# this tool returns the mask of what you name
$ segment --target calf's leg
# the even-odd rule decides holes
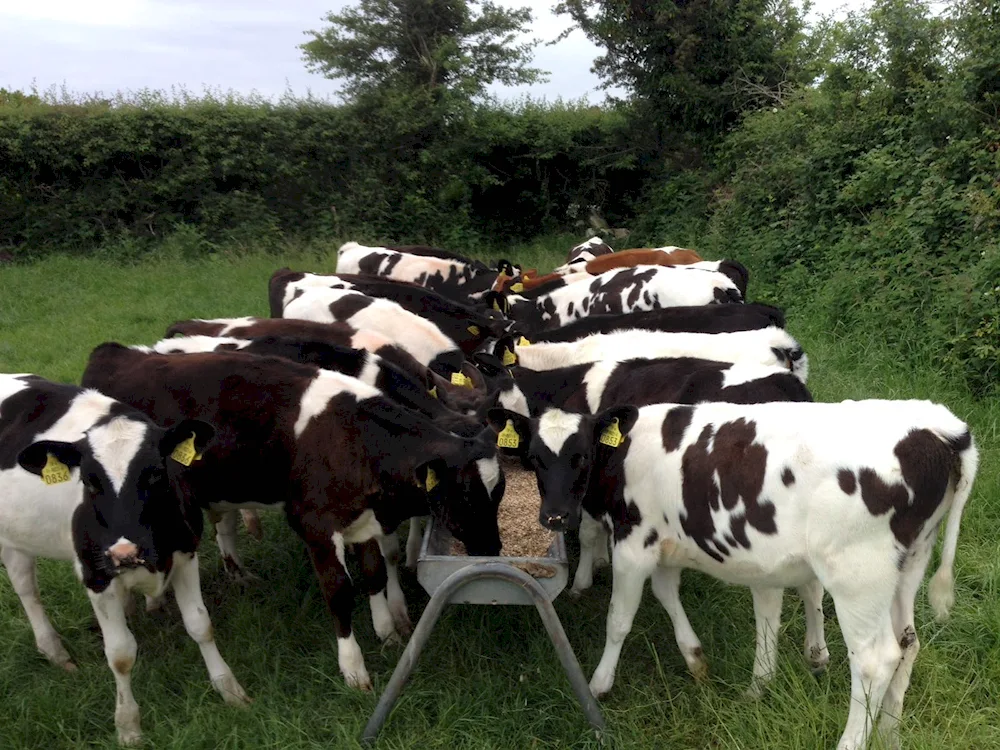
[[[411,570],[416,570],[422,539],[422,532],[421,517],[411,517],[409,520],[409,529],[406,547],[406,567]]]
[[[617,545],[612,551],[613,586],[607,619],[606,645],[601,660],[590,682],[590,688],[593,695],[599,697],[609,692],[613,684],[617,665],[625,636],[629,633],[641,600],[643,587],[655,568],[657,562],[647,556],[633,554]]]
[[[748,697],[757,698],[761,696],[764,688],[772,679],[776,668],[777,646],[777,639],[780,623],[783,594],[783,589],[767,587],[751,587],[756,627],[756,645],[752,679],[751,684],[747,691]]]
[[[652,573],[652,591],[666,611],[673,625],[676,642],[691,674],[698,681],[705,679],[708,673],[708,665],[704,658],[702,646],[687,617],[680,599],[681,568],[658,566]]]
[[[250,578],[241,559],[237,550],[237,513],[233,509],[219,514],[212,512],[209,517],[215,519],[217,542],[225,569],[235,580],[242,581]]]
[[[38,649],[51,663],[70,671],[76,670],[76,666],[72,661],[46,614],[40,600],[37,579],[35,558],[21,551],[6,547],[0,547],[0,557],[6,569],[13,588],[21,602],[33,631]]]
[[[197,643],[209,673],[212,685],[229,705],[240,706],[246,705],[251,701],[221,655],[214,640],[214,630],[202,597],[197,554],[176,553],[174,557],[174,567],[172,581],[176,599],[187,633]]]
[[[898,727],[903,705],[904,696],[909,684],[915,660],[920,646],[914,623],[914,602],[928,564],[933,545],[933,536],[929,544],[921,545],[904,565],[892,609],[892,628],[902,653],[901,659],[887,690],[879,719],[878,731],[886,748],[899,748]]]
[[[116,681],[116,701],[115,720],[119,742],[124,745],[133,745],[141,742],[140,712],[132,692],[130,675],[136,659],[137,649],[135,638],[127,626],[124,608],[126,594],[120,580],[116,579],[100,594],[87,589],[91,603],[103,635],[105,655]]]
[[[388,576],[386,562],[383,556],[379,540],[371,539],[357,545],[360,556],[363,584],[369,596],[369,601],[373,624],[376,634],[381,641],[397,643],[400,641],[389,607],[387,594]]]
[[[597,558],[600,554],[600,544],[605,548],[604,556],[606,560],[607,537],[600,522],[593,518],[585,509],[582,513],[579,531],[580,551],[580,558],[570,593],[579,595],[583,591],[591,587]]]
[[[313,564],[322,593],[333,618],[337,637],[339,666],[346,683],[350,686],[368,691],[372,689],[372,684],[365,665],[363,656],[352,631],[351,619],[354,596],[354,589],[346,569],[343,537],[336,532],[331,543],[312,541],[307,542],[310,558]]]
[[[810,669],[814,674],[819,674],[824,671],[829,661],[829,653],[825,639],[823,604],[824,589],[817,579],[813,579],[810,583],[804,584],[797,589],[803,604],[806,628],[804,654]]]
[[[401,588],[399,580],[399,568],[400,548],[399,539],[397,533],[390,533],[379,539],[378,543],[383,557],[387,576],[386,591],[389,611],[396,630],[400,635],[406,637],[412,632],[412,624],[409,616],[404,594]]]

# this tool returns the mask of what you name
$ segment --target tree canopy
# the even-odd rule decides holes
[[[321,31],[307,31],[313,38],[301,46],[309,68],[330,78],[343,79],[345,97],[351,99],[388,90],[422,89],[435,94],[451,91],[470,98],[482,95],[489,84],[498,82],[509,85],[531,83],[540,79],[544,72],[529,65],[537,40],[517,41],[533,18],[529,8],[505,9],[488,0],[360,0],[358,5],[326,16],[327,27]]]

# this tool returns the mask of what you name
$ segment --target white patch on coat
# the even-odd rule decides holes
[[[372,298],[370,304],[347,318],[335,318],[329,307],[347,296],[364,296],[350,291],[325,288],[314,288],[306,291],[287,305],[283,312],[283,317],[321,322],[344,322],[355,328],[371,330],[383,335],[416,358],[420,363],[426,366],[437,357],[446,352],[458,349],[457,345],[430,321],[406,310],[396,303],[386,299]]]
[[[579,414],[570,413],[557,409],[550,409],[541,416],[538,427],[538,434],[544,445],[556,455],[560,453],[564,444],[570,437],[578,432],[583,416]]]
[[[790,373],[787,367],[776,365],[767,365],[751,363],[735,363],[723,372],[722,388],[726,388],[740,385],[775,375],[782,375]]]
[[[202,335],[194,335],[162,339],[152,346],[152,352],[159,354],[194,353],[213,352],[223,346],[234,346],[238,349],[243,349],[253,343],[249,340],[222,336],[214,337]],[[148,353],[151,351],[148,347],[141,347]],[[135,349],[140,349],[140,347],[131,347]]]
[[[639,330],[620,331],[608,334],[595,334],[574,342],[558,343],[539,343],[524,347],[515,347],[520,365],[532,370],[546,370],[606,360],[649,359],[689,357],[726,362],[735,362],[775,366],[782,366],[782,360],[777,357],[771,349],[792,350],[800,348],[798,342],[783,329],[772,326],[764,329],[723,333],[680,333]],[[796,376],[804,382],[807,360],[804,355],[795,371]]]
[[[382,395],[379,390],[354,378],[335,372],[321,369],[303,393],[300,401],[299,414],[293,429],[296,438],[300,437],[311,420],[325,411],[331,399],[344,392],[350,393],[360,400]]]
[[[394,342],[387,337],[375,332],[367,330],[360,330],[351,337],[351,347],[355,349],[364,350],[371,352],[375,352],[384,346],[395,346]]]
[[[600,405],[608,380],[621,363],[612,359],[593,363],[584,376],[584,383],[586,390],[586,398],[590,413],[596,413]]]
[[[516,382],[510,390],[505,390],[500,392],[498,399],[499,405],[510,411],[529,417],[530,413],[527,400],[525,395]]]
[[[496,457],[485,459],[480,459],[475,462],[481,479],[488,493],[492,495],[493,490],[497,485],[501,475],[499,463]]]
[[[104,469],[116,494],[120,493],[132,462],[145,441],[149,425],[127,417],[117,417],[104,424],[94,427],[87,431],[87,439],[94,456]]]
[[[354,521],[341,532],[342,540],[346,543],[354,544],[363,542],[383,536],[384,532],[373,511],[368,508]]]
[[[30,377],[30,374],[25,373],[13,375],[0,374],[0,415],[3,415],[3,402],[10,397],[23,390],[31,386],[20,378]]]
[[[374,387],[376,386],[376,379],[381,372],[380,361],[376,355],[369,353],[365,358],[364,364],[361,370],[357,376],[358,380]]]

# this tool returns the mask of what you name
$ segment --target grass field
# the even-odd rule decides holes
[[[163,615],[136,614],[131,623],[140,647],[133,681],[148,747],[197,749],[353,747],[402,649],[379,647],[363,596],[354,611],[358,637],[375,685],[374,694],[348,690],[339,674],[332,625],[299,542],[276,514],[265,514],[266,538],[260,543],[241,536],[241,554],[260,580],[242,589],[224,577],[211,538],[202,545],[203,587],[222,653],[256,703],[246,712],[226,707],[211,689],[197,648],[187,637],[173,603]],[[831,662],[827,674],[812,678],[799,657],[805,629],[797,596],[786,596],[778,675],[763,700],[744,699],[753,659],[753,617],[750,593],[689,571],[682,596],[711,666],[710,680],[696,686],[685,672],[665,611],[647,594],[625,646],[614,689],[602,706],[609,724],[608,745],[627,748],[832,748],[846,721],[851,680],[831,601],[826,601]],[[789,327],[811,357],[811,386],[818,401],[870,397],[935,399],[972,424],[981,452],[980,474],[965,517],[957,558],[957,603],[948,624],[934,624],[923,592],[918,596],[917,623],[922,646],[904,708],[902,738],[905,749],[1000,748],[1000,553],[999,404],[977,402],[936,374],[933,361],[918,372],[900,365],[875,331],[835,339],[811,320],[807,301],[789,309]],[[28,266],[0,266],[0,372],[33,372],[58,380],[77,382],[88,353],[99,342],[152,343],[177,318],[267,315],[266,283],[271,271],[283,264],[307,270],[333,270],[332,257],[291,249],[285,256],[226,253],[195,261],[176,253],[142,262],[54,257]],[[596,746],[533,609],[450,607],[378,743],[383,748],[552,748]],[[5,576],[0,576],[0,748],[114,748],[114,687],[86,596],[65,564],[42,563],[40,584],[46,608],[80,670],[67,675],[38,656],[27,620]],[[610,583],[607,571],[599,573],[594,588],[577,601],[563,595],[555,604],[588,679],[600,658]],[[527,266],[552,267],[567,244],[552,240],[507,254]],[[427,599],[408,573],[404,581],[412,615],[418,615]]]

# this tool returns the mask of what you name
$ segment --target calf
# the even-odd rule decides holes
[[[567,261],[565,265],[560,268],[564,269],[571,266],[582,266],[597,257],[613,254],[614,250],[608,245],[599,236],[594,236],[588,240],[570,249],[567,256]]]
[[[783,311],[778,308],[758,303],[748,303],[744,305],[715,305],[665,308],[622,315],[593,315],[571,322],[556,330],[537,332],[531,338],[532,343],[553,343],[577,341],[593,334],[603,334],[637,329],[668,332],[719,333],[761,329],[772,327],[785,328],[785,317]]]
[[[623,360],[632,358],[655,359],[681,357],[691,357],[722,362],[735,362],[786,367],[805,384],[808,373],[808,358],[796,340],[783,329],[771,327],[762,329],[725,333],[669,333],[642,330],[624,331],[607,334],[595,334],[574,342],[513,345],[511,337],[505,337],[498,342],[496,349],[505,365],[518,364],[533,370],[545,370],[605,360]]]
[[[703,276],[673,268],[640,266],[611,272],[582,280],[533,299],[518,295],[508,295],[509,315],[517,321],[518,326],[530,331],[554,329],[574,320],[594,314],[624,314],[637,311],[679,306],[704,305],[719,303],[742,303],[742,297],[732,281],[722,274],[703,272]]]
[[[497,337],[506,330],[507,324],[490,318],[485,314],[468,305],[452,301],[432,290],[409,283],[359,275],[322,275],[294,272],[286,268],[274,272],[269,283],[270,315],[279,319],[285,306],[308,289],[315,287],[350,290],[373,297],[390,300],[412,313],[429,320],[445,335],[457,344],[465,354],[470,354],[480,348],[489,337]]]
[[[739,290],[743,298],[746,299],[749,273],[745,266],[736,261],[728,260],[702,261],[677,266],[684,270],[705,271],[721,273],[731,280]]]
[[[182,477],[187,491],[202,507],[221,512],[240,507],[283,507],[288,522],[307,547],[337,631],[339,665],[347,684],[369,690],[372,685],[351,627],[354,588],[345,568],[344,545],[363,544],[362,565],[376,632],[383,641],[409,627],[401,590],[386,589],[388,579],[379,548],[404,519],[432,512],[473,554],[496,555],[501,551],[496,512],[505,485],[492,440],[456,436],[435,426],[428,418],[391,402],[378,389],[341,374],[272,357],[258,357],[237,352],[177,355],[148,354],[115,344],[104,344],[93,350],[82,381],[141,409],[159,424],[170,425],[191,418],[206,419],[217,427],[216,441],[207,449],[203,465],[195,465]],[[231,540],[219,538],[220,547],[236,552]],[[399,550],[382,549],[387,559],[394,560]]]
[[[209,336],[248,339],[271,336],[290,337],[306,342],[331,344],[369,351],[404,371],[417,381],[427,381],[448,407],[463,411],[476,409],[481,402],[485,384],[475,368],[466,362],[460,372],[472,380],[473,389],[451,383],[451,376],[444,378],[432,372],[406,351],[381,334],[372,331],[360,330],[343,323],[323,323],[305,320],[243,317],[243,318],[177,321],[167,329],[165,336]]]
[[[384,247],[366,247],[354,242],[347,242],[338,249],[337,274],[362,274],[410,282],[433,289],[447,297],[459,301],[469,300],[478,301],[494,282],[498,271],[476,261],[468,262],[400,252]],[[500,270],[514,272],[511,264],[502,261]]]
[[[141,740],[139,708],[131,690],[131,673],[138,649],[125,617],[126,602],[133,587],[155,597],[172,586],[188,634],[198,644],[214,688],[233,706],[250,702],[215,645],[212,625],[201,596],[196,550],[202,530],[202,514],[186,493],[177,491],[190,463],[209,447],[215,430],[207,423],[180,419],[171,430],[160,429],[139,411],[96,392],[50,382],[32,375],[0,375],[0,557],[30,621],[38,649],[54,664],[72,672],[76,668],[41,606],[36,578],[35,559],[41,557],[71,561],[88,594],[103,635],[106,658],[117,684],[115,722],[120,742],[133,745]]]
[[[464,356],[456,344],[431,322],[404,309],[394,302],[344,290],[314,287],[290,301],[283,311],[282,317],[326,323],[343,322],[355,328],[373,331],[385,336],[412,355],[421,364],[446,377],[455,372],[461,372]]]
[[[540,522],[555,530],[575,524],[585,503],[613,532],[613,588],[604,654],[589,686],[596,697],[610,691],[624,638],[630,630],[646,578],[652,576],[654,594],[664,591],[664,576],[680,568],[695,568],[729,583],[751,586],[765,661],[755,667],[754,684],[758,687],[773,675],[783,586],[821,586],[831,593],[848,651],[852,676],[851,705],[838,750],[857,750],[866,746],[876,717],[886,746],[898,746],[898,719],[919,645],[914,624],[914,601],[933,550],[938,525],[950,509],[940,568],[928,587],[932,608],[942,618],[953,602],[952,570],[961,516],[975,477],[979,457],[967,426],[943,406],[924,401],[850,401],[841,403],[701,404],[615,407],[592,417],[551,409],[532,421],[501,411],[490,418],[527,440],[542,499]],[[677,632],[679,643],[693,635],[684,622]],[[660,597],[672,618],[677,613]]]
[[[617,268],[626,268],[641,265],[670,266],[682,266],[699,262],[703,258],[693,251],[676,247],[665,247],[656,249],[631,249],[589,260],[585,266],[587,272],[593,275],[598,275]]]

